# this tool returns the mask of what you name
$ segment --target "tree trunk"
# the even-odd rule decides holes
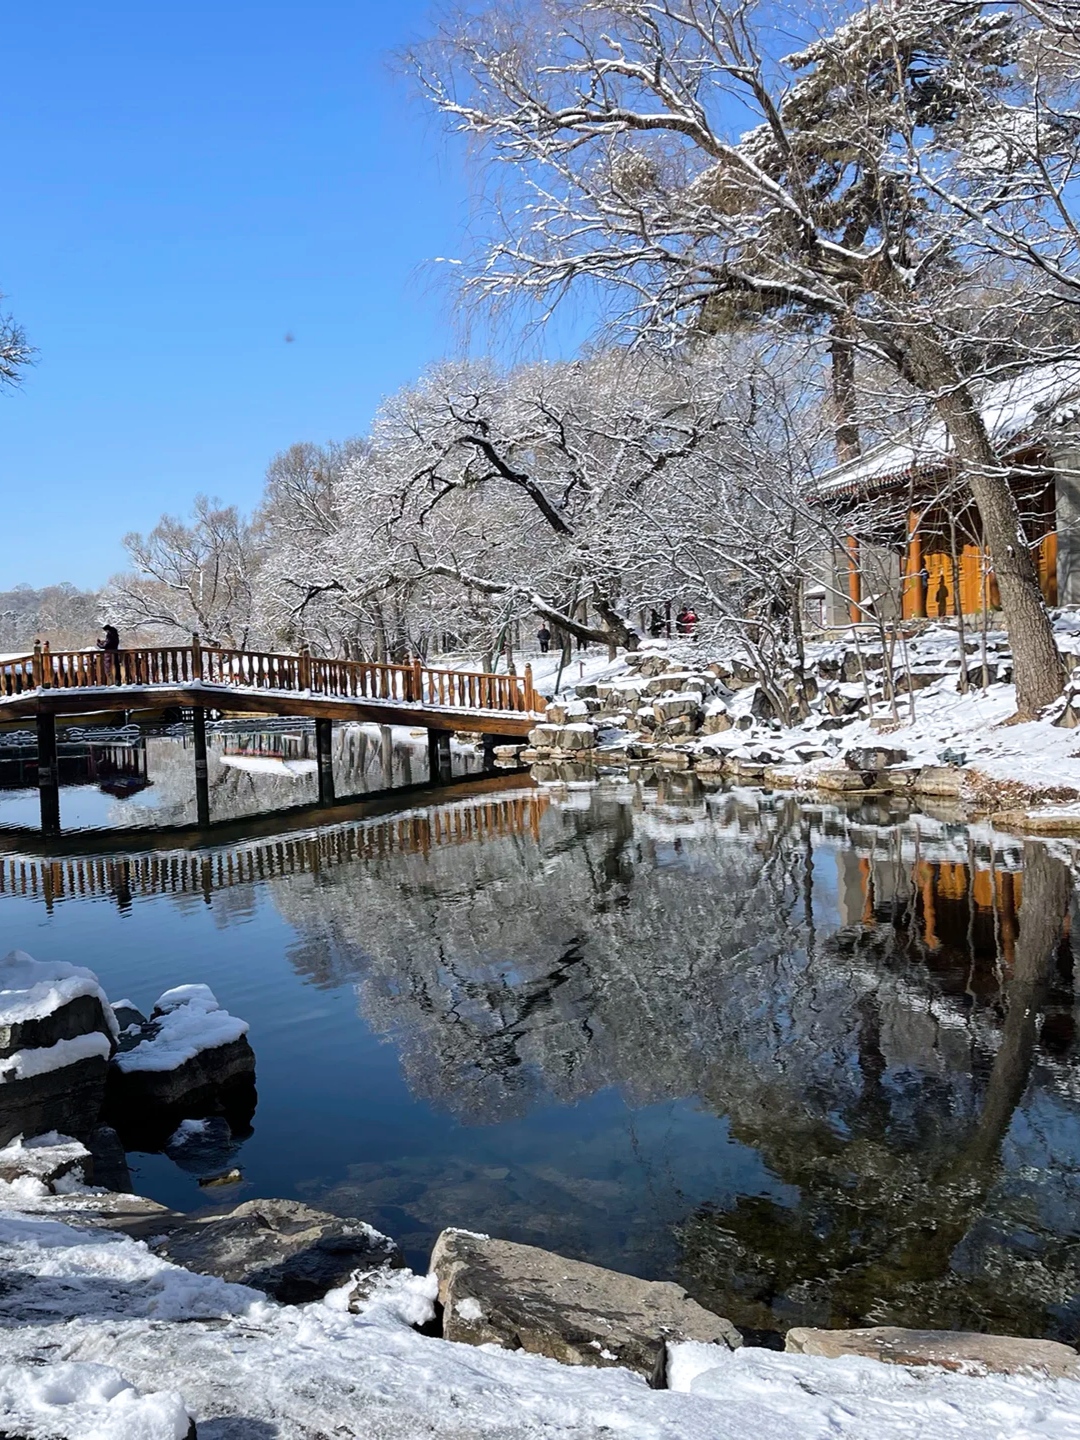
[[[928,396],[951,437],[960,469],[976,503],[997,580],[1012,652],[1017,712],[1031,717],[1061,694],[1064,673],[1034,563],[1005,467],[995,454],[978,407],[947,353],[928,334],[914,327],[891,330],[886,343],[902,374]]]
[[[829,348],[834,417],[834,440],[837,458],[840,464],[859,457],[861,450],[860,437],[856,417],[856,396],[855,351],[850,333],[850,323],[847,316],[834,316],[832,322]]]

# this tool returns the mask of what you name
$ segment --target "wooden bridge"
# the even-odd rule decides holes
[[[317,657],[303,649],[296,654],[205,647],[195,635],[191,645],[128,648],[116,651],[52,651],[48,644],[36,645],[32,653],[0,660],[0,723],[34,717],[38,734],[38,780],[42,804],[42,830],[59,829],[56,741],[56,719],[112,712],[159,714],[170,709],[191,709],[194,725],[196,791],[200,824],[209,824],[205,727],[206,711],[314,718],[321,802],[334,801],[330,728],[335,720],[421,727],[428,730],[431,781],[450,778],[450,735],[459,730],[481,734],[487,744],[525,739],[543,709],[543,698],[535,691],[529,665],[522,676],[436,669],[415,661],[404,665]]]

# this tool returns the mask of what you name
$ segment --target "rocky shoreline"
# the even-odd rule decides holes
[[[581,783],[608,769],[636,779],[647,773],[692,772],[703,780],[845,798],[948,807],[952,819],[986,819],[1019,833],[1067,835],[1080,832],[1080,764],[1074,764],[1071,732],[1080,722],[1080,669],[1050,713],[1018,728],[1015,748],[1028,758],[1056,745],[1044,778],[1009,777],[991,739],[977,733],[962,701],[958,671],[955,635],[930,628],[909,646],[908,667],[899,675],[881,648],[864,640],[813,646],[802,674],[767,675],[745,657],[707,662],[675,658],[662,642],[623,656],[619,673],[570,685],[547,705],[544,721],[532,730],[527,744],[498,747],[497,764],[527,766],[540,784]],[[1003,636],[993,635],[986,650],[987,691],[967,691],[987,712],[975,720],[985,731],[1000,730],[1011,709],[1010,660]],[[925,721],[955,711],[953,725]]]

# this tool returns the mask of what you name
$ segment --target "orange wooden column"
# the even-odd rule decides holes
[[[854,623],[858,623],[862,617],[861,610],[861,580],[858,538],[849,535],[844,542],[848,557],[849,618]]]
[[[923,558],[922,536],[918,528],[919,518],[914,510],[908,515],[908,541],[906,549],[905,577],[902,601],[902,618],[926,618],[926,589],[922,581]]]

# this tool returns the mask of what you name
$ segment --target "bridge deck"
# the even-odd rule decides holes
[[[119,710],[138,711],[190,706],[238,712],[421,726],[433,730],[463,730],[524,739],[544,705],[533,686],[529,666],[523,676],[432,669],[416,661],[408,665],[322,659],[302,651],[297,655],[203,648],[197,641],[192,646],[146,647],[115,652],[51,652],[47,646],[36,648],[33,654],[0,662],[0,720],[38,716],[73,716]]]

